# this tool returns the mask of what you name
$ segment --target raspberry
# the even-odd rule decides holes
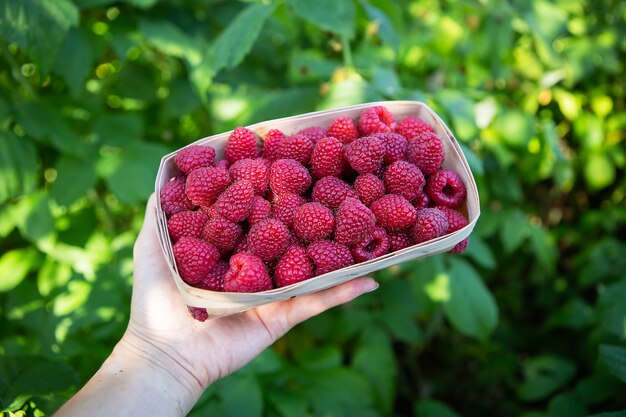
[[[259,195],[263,195],[267,192],[269,179],[269,165],[263,158],[251,159],[247,158],[236,161],[228,170],[234,181],[241,180],[248,180],[253,184],[255,193]]]
[[[306,280],[314,276],[314,266],[312,260],[307,254],[307,249],[297,245],[291,245],[285,252],[276,265],[274,272],[274,280],[277,287],[282,287]]]
[[[304,201],[302,197],[296,194],[290,193],[286,193],[276,197],[273,203],[272,211],[273,217],[281,221],[289,227],[293,227],[293,217],[297,208],[304,204]]]
[[[273,154],[274,154],[276,159],[292,159],[303,165],[307,165],[309,163],[313,149],[313,144],[307,136],[297,134],[291,136],[285,137],[277,146]]]
[[[314,263],[315,267],[315,276],[320,275],[339,269],[349,266],[354,264],[354,260],[348,247],[328,240],[321,240],[310,244],[307,248],[307,253]]]
[[[335,238],[336,242],[346,245],[351,245],[363,241],[371,236],[373,230],[376,222],[376,218],[372,212],[363,204],[358,199],[352,198],[346,198],[338,208],[336,216],[336,225]]]
[[[423,133],[428,132],[434,132],[433,127],[428,124],[420,119],[414,116],[408,116],[399,122],[397,128],[397,132],[406,138],[410,141],[417,136]]]
[[[435,208],[426,208],[417,212],[416,221],[411,230],[412,236],[416,243],[420,243],[428,241],[444,235],[448,227],[448,225],[445,214],[441,211]]]
[[[306,203],[301,206],[295,211],[293,219],[293,228],[297,236],[302,239],[310,242],[322,239],[330,235],[334,229],[335,221],[333,214],[328,208],[316,202]]]
[[[252,206],[250,213],[247,218],[248,224],[252,225],[259,221],[270,217],[272,212],[271,204],[267,200],[262,197],[255,195],[253,199]]]
[[[225,159],[223,159],[216,162],[215,161],[214,167],[217,168],[225,170],[228,170],[230,165]]]
[[[225,159],[231,164],[241,159],[252,158],[258,157],[260,152],[256,142],[256,138],[253,132],[244,127],[239,126],[235,129],[228,138],[224,152]]]
[[[450,253],[457,254],[464,253],[467,248],[469,242],[469,238],[467,237],[466,237],[453,248],[449,251]]]
[[[195,204],[199,206],[206,207],[211,206],[217,198],[232,182],[230,175],[226,170],[210,167],[205,168],[199,168],[191,172],[187,177],[185,191],[190,200]]]
[[[234,253],[249,252],[249,248],[248,244],[247,237],[245,234],[243,237],[237,245],[234,250]]]
[[[161,188],[160,192],[161,206],[163,210],[168,217],[180,212],[185,211],[192,210],[195,206],[187,196],[185,191],[186,189],[185,177],[179,176],[168,182]]]
[[[468,224],[468,221],[463,214],[453,209],[443,206],[436,207],[443,212],[446,217],[448,223],[448,227],[446,231],[446,235],[447,234],[457,231],[464,227]],[[457,254],[462,253],[466,250],[468,243],[468,238],[465,238],[449,251]]]
[[[173,245],[173,252],[179,274],[183,280],[189,284],[197,283],[212,269],[219,259],[219,252],[215,246],[200,239],[189,237],[182,237]]]
[[[254,224],[251,228],[248,234],[248,246],[250,251],[265,261],[269,261],[280,257],[287,247],[289,243],[290,239],[289,231],[286,225],[278,220],[272,219],[265,219]]]
[[[310,140],[313,145],[317,144],[318,141],[327,136],[326,130],[322,127],[318,126],[314,126],[301,130],[297,134],[306,136]]]
[[[223,260],[219,260],[215,265],[199,282],[194,285],[198,288],[214,291],[223,292],[224,290],[224,277],[229,268],[229,263]]]
[[[415,208],[418,210],[429,207],[430,199],[427,193],[423,190],[417,195],[413,203]]]
[[[344,150],[344,157],[348,162],[352,168],[360,174],[362,174],[374,171],[381,166],[384,157],[385,151],[384,145],[380,139],[375,137],[367,136],[355,140],[347,145]]]
[[[396,161],[403,160],[406,158],[406,153],[408,142],[404,136],[396,133],[376,133],[371,135],[378,138],[383,142],[385,149],[384,164],[391,164]]]
[[[219,215],[215,215],[206,223],[202,232],[202,238],[216,247],[222,252],[226,252],[235,248],[243,236],[243,230],[241,226]]]
[[[216,215],[217,215],[217,211],[214,205],[210,206],[205,206],[200,208],[201,211],[205,213],[208,217],[209,219]]]
[[[345,163],[343,156],[344,149],[340,140],[333,137],[326,137],[317,142],[313,150],[311,157],[311,168],[313,175],[317,178],[321,178],[327,176],[338,176],[342,173]]]
[[[360,200],[367,206],[385,195],[385,187],[383,181],[375,175],[371,173],[366,173],[368,174],[359,175],[354,182],[354,186]]]
[[[439,170],[445,158],[445,153],[443,143],[439,137],[435,133],[427,132],[414,138],[407,146],[406,156],[408,161],[418,166],[425,175],[431,175]]]
[[[307,169],[295,160],[287,159],[279,159],[272,164],[270,168],[270,188],[274,193],[279,195],[285,193],[303,194],[310,186],[312,181],[311,177]]]
[[[344,199],[348,197],[358,198],[356,191],[348,184],[342,180],[336,177],[328,176],[317,181],[312,190],[312,196],[313,200],[333,210],[337,209]]]
[[[389,250],[390,246],[390,240],[384,228],[377,226],[374,229],[372,234],[363,240],[354,245],[351,250],[353,257],[356,262],[361,262],[373,259],[386,254]]]
[[[376,106],[364,110],[361,114],[358,121],[358,128],[361,136],[366,136],[375,133],[393,133],[396,129],[396,122],[394,116],[390,113],[388,109],[382,106]]]
[[[258,292],[272,289],[273,285],[265,265],[261,258],[251,253],[237,253],[230,258],[230,267],[224,277],[224,290],[230,292]]]
[[[168,221],[167,226],[170,237],[174,243],[182,237],[189,237],[200,238],[202,233],[203,228],[209,217],[208,215],[201,211],[185,211],[174,214]]]
[[[415,222],[416,216],[416,210],[404,197],[393,194],[387,194],[371,204],[370,208],[376,217],[379,224],[384,227],[387,231],[392,232],[408,228]]]
[[[213,166],[216,153],[212,147],[208,146],[203,146],[193,145],[184,148],[177,152],[175,158],[175,162],[179,169],[188,174],[196,168]]]
[[[247,218],[251,210],[254,196],[254,188],[251,182],[247,180],[242,180],[233,183],[219,196],[215,204],[217,213],[229,220],[236,223],[242,221]]]
[[[189,312],[192,317],[196,320],[202,322],[206,321],[208,318],[208,314],[206,309],[204,308],[193,307],[187,306]]]
[[[410,237],[406,232],[402,231],[400,232],[394,232],[389,234],[390,247],[390,251],[392,252],[396,251],[412,246],[413,242]]]
[[[358,138],[358,132],[354,122],[351,118],[347,117],[339,117],[334,120],[329,127],[326,133],[327,136],[336,138],[340,140],[343,144],[347,144],[353,141]]]
[[[275,161],[279,158],[278,154],[280,146],[282,142],[286,136],[280,130],[274,129],[270,129],[267,133],[264,139],[263,146],[263,157],[271,161]]]
[[[465,200],[466,194],[466,187],[457,173],[450,170],[440,170],[429,177],[427,184],[426,190],[430,198],[435,204],[453,208],[458,206]]]
[[[415,199],[422,190],[426,182],[424,176],[418,167],[406,161],[397,161],[390,165],[386,170],[384,176],[384,182],[387,193],[400,195],[410,201]]]

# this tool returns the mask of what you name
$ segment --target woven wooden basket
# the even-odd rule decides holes
[[[238,293],[216,292],[195,288],[185,283],[178,273],[167,228],[167,217],[161,208],[159,190],[173,177],[180,174],[174,162],[175,152],[162,157],[156,180],[157,211],[156,216],[158,235],[163,252],[177,286],[186,304],[190,306],[205,308],[210,316],[227,315],[243,311],[257,306],[322,290],[381,269],[413,259],[420,258],[448,251],[465,238],[469,236],[475,225],[480,214],[479,196],[473,175],[458,143],[449,129],[435,112],[424,103],[411,101],[384,101],[316,112],[258,123],[247,127],[262,140],[269,129],[278,129],[288,135],[308,127],[317,126],[328,127],[335,118],[342,116],[350,117],[356,120],[363,109],[376,105],[384,105],[399,120],[410,115],[414,115],[431,124],[443,141],[446,155],[443,167],[457,172],[467,187],[466,211],[469,221],[467,226],[451,234],[370,260],[306,280],[289,286],[256,293]],[[221,159],[226,142],[231,132],[226,132],[198,140],[192,144],[210,145],[217,151],[216,159]]]

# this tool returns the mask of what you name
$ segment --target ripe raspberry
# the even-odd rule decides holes
[[[272,210],[273,217],[281,221],[290,228],[293,227],[293,217],[297,208],[298,208],[305,203],[302,197],[296,194],[290,193],[286,193],[278,196],[274,199]]]
[[[420,243],[428,241],[444,235],[448,227],[448,225],[445,214],[436,208],[427,208],[419,211],[417,213],[416,221],[411,230],[412,237],[416,243]]]
[[[445,234],[448,234],[454,232],[461,229],[467,225],[468,221],[465,216],[461,213],[455,210],[448,207],[442,206],[436,207],[443,212],[446,217],[448,223],[448,227]],[[449,251],[457,254],[462,253],[466,250],[468,243],[468,238],[465,238]]]
[[[356,126],[354,122],[351,118],[347,117],[339,117],[334,120],[329,127],[326,133],[327,136],[336,138],[340,140],[343,144],[347,144],[353,141],[358,138],[358,132]]]
[[[215,246],[200,239],[189,237],[182,237],[173,245],[173,252],[179,274],[183,280],[189,284],[193,284],[199,281],[212,269],[219,259],[220,255]]]
[[[249,248],[248,244],[247,237],[245,234],[243,237],[235,248],[233,252],[236,254],[236,253],[249,252]]]
[[[292,159],[305,166],[309,163],[313,149],[313,144],[307,136],[297,134],[283,138],[281,142],[277,144],[275,149],[272,154],[275,159]]]
[[[427,194],[423,189],[417,196],[414,201],[413,203],[415,208],[419,211],[421,209],[429,207],[430,199]]]
[[[306,203],[301,206],[295,211],[293,219],[293,228],[297,236],[302,239],[310,242],[322,239],[330,235],[334,229],[335,221],[333,214],[328,208],[316,202]]]
[[[206,207],[211,206],[217,198],[232,182],[230,175],[227,170],[211,167],[199,168],[191,172],[187,177],[185,189],[186,194],[193,203],[199,206]]]
[[[177,152],[175,158],[175,162],[179,169],[188,174],[196,168],[213,166],[216,153],[212,147],[208,146],[203,146],[193,145],[184,148]]]
[[[419,135],[409,142],[406,153],[407,160],[419,167],[422,172],[426,175],[431,175],[439,170],[445,158],[445,153],[443,143],[439,137],[434,133],[428,132],[423,134]]]
[[[375,201],[385,195],[385,189],[384,182],[377,176],[371,173],[366,173],[368,174],[359,175],[354,182],[354,186],[360,200],[367,206],[371,205]]]
[[[394,232],[389,234],[390,248],[390,252],[394,252],[411,246],[414,244],[409,235],[404,231],[399,232]]]
[[[254,133],[244,127],[237,127],[228,138],[224,152],[225,158],[231,165],[238,160],[249,158],[255,158],[259,156],[260,151],[257,145]]]
[[[356,262],[361,262],[373,259],[385,255],[390,250],[390,240],[385,229],[377,225],[374,229],[372,234],[363,240],[354,245],[351,250],[353,257]]]
[[[348,162],[352,168],[360,174],[371,172],[373,172],[381,166],[384,157],[385,151],[384,145],[380,139],[375,137],[367,136],[355,140],[347,145],[344,150],[344,157]]]
[[[319,203],[333,210],[337,209],[344,199],[348,197],[358,198],[356,191],[348,184],[342,180],[336,177],[328,176],[317,181],[314,186],[311,194],[314,201]]]
[[[269,165],[267,160],[260,158],[255,159],[242,159],[235,162],[228,170],[234,181],[243,180],[248,180],[253,184],[255,193],[259,195],[263,195],[267,192],[269,179]]]
[[[392,232],[408,228],[416,221],[416,210],[404,197],[393,194],[388,194],[371,204],[370,208],[376,217],[379,224],[384,227],[387,231]]]
[[[193,307],[187,306],[189,312],[192,317],[196,320],[202,322],[206,321],[208,318],[208,314],[206,309],[204,308]]]
[[[226,252],[235,248],[243,236],[243,230],[241,226],[219,215],[215,215],[206,223],[202,232],[202,238],[206,241],[215,245],[220,252]]]
[[[400,195],[410,201],[415,199],[422,190],[426,182],[424,176],[418,167],[406,161],[397,161],[390,165],[385,172],[384,177],[384,182],[387,193]]]
[[[450,253],[457,254],[464,253],[467,248],[469,241],[469,237],[466,237],[453,248],[449,251]]]
[[[352,245],[362,241],[370,237],[374,229],[376,218],[372,212],[363,204],[358,199],[352,198],[346,198],[338,208],[336,216],[336,225],[335,238],[336,242],[346,245]]]
[[[247,218],[251,210],[254,196],[254,188],[251,182],[247,180],[240,180],[229,186],[218,198],[215,204],[217,212],[223,217],[233,222],[240,222]]]
[[[278,195],[288,193],[303,194],[311,185],[312,179],[307,169],[295,160],[287,159],[280,159],[271,164],[270,170],[270,187],[273,192]]]
[[[396,161],[405,160],[408,142],[405,137],[396,133],[376,133],[371,135],[378,138],[383,142],[385,149],[384,163],[388,165]]]
[[[179,176],[168,182],[161,188],[160,192],[161,206],[166,215],[169,217],[179,212],[191,210],[195,207],[191,200],[187,196],[185,190],[186,190],[185,177]]]
[[[224,292],[224,277],[226,273],[229,269],[229,263],[223,260],[219,260],[211,270],[203,277],[201,281],[194,285],[195,287],[212,291]]]
[[[326,130],[322,127],[318,126],[312,126],[314,127],[309,127],[298,132],[297,134],[306,136],[310,140],[313,145],[316,145],[318,141],[327,136]]]
[[[354,260],[348,247],[328,240],[321,240],[311,243],[307,248],[307,253],[314,263],[315,267],[315,276],[320,275],[339,269],[349,266],[354,264]]]
[[[224,277],[224,290],[230,292],[258,292],[272,289],[273,285],[265,265],[261,258],[251,253],[237,253],[230,258],[230,267]]]
[[[397,132],[406,138],[410,141],[417,136],[423,133],[428,132],[434,132],[433,127],[428,124],[420,119],[414,116],[408,116],[399,122],[397,128]]]
[[[209,219],[216,215],[218,215],[217,212],[217,211],[214,205],[210,206],[208,206],[200,207],[200,210],[205,213],[208,217]]]
[[[248,246],[250,251],[258,256],[265,261],[269,261],[280,257],[286,249],[290,240],[289,230],[285,224],[275,219],[265,219],[254,224],[251,228],[248,234]]]
[[[326,137],[317,142],[313,150],[311,157],[311,168],[313,175],[317,178],[321,178],[327,176],[338,176],[342,173],[345,163],[343,156],[344,149],[340,140],[333,137]]]
[[[248,224],[252,225],[259,221],[270,217],[272,212],[271,204],[267,200],[262,197],[255,195],[253,199],[252,206],[250,213],[247,218]]]
[[[307,254],[307,250],[303,247],[296,245],[291,245],[285,252],[276,265],[274,272],[274,280],[277,287],[282,287],[306,280],[314,276],[314,266],[312,260]]]
[[[223,160],[217,160],[219,161],[215,162],[214,167],[219,169],[228,170],[230,165],[225,159],[221,159]]]
[[[279,159],[278,153],[282,142],[286,136],[280,130],[274,129],[270,129],[267,133],[264,139],[263,144],[263,157],[271,161]]]
[[[465,200],[466,194],[466,188],[462,180],[456,172],[449,170],[439,170],[428,178],[426,190],[431,200],[436,204],[453,208],[458,206]]]
[[[209,217],[208,215],[201,211],[185,211],[174,214],[167,222],[167,226],[172,242],[175,242],[182,237],[189,237],[200,238],[202,233],[203,228]]]
[[[366,136],[375,133],[393,133],[396,129],[396,122],[394,116],[390,113],[388,109],[382,106],[376,106],[363,110],[358,121],[358,128],[361,136]]]

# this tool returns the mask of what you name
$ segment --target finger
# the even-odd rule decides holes
[[[138,238],[140,240],[153,239],[155,233],[156,221],[155,223],[156,209],[156,198],[155,193],[152,193],[148,200],[146,207],[144,219]]]

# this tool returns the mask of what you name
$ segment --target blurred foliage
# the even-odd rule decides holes
[[[442,115],[459,139],[479,183],[483,213],[465,256],[442,255],[377,272],[380,290],[299,326],[241,371],[211,386],[191,415],[252,416],[384,416],[451,417],[464,415],[549,416],[624,416],[626,407],[626,210],[625,141],[626,3],[616,0],[401,0],[281,0],[269,1],[163,0],[2,0],[0,8],[0,409],[17,416],[50,414],[93,374],[124,331],[129,312],[133,245],[161,156],[198,138],[262,120],[367,101],[394,99],[424,100]]]

